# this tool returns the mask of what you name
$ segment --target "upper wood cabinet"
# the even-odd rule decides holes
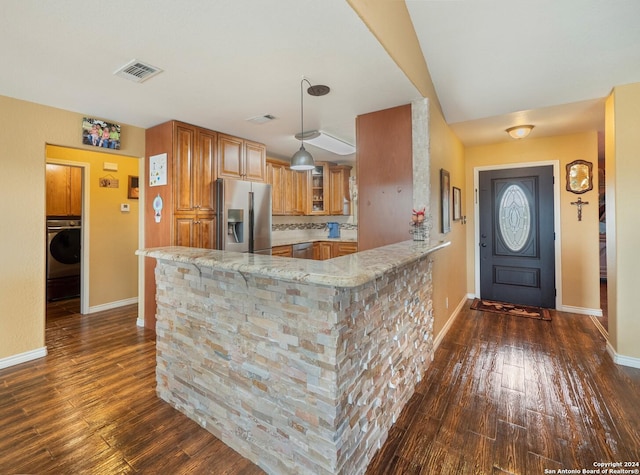
[[[175,128],[174,186],[174,212],[215,212],[215,157],[217,133],[186,124],[177,124]]]
[[[52,164],[46,164],[46,212],[47,216],[81,216],[82,212],[82,171],[80,167]]]
[[[272,215],[303,215],[305,210],[305,204],[307,172],[298,172],[290,169],[288,162],[269,158],[267,161],[267,183],[272,184]]]
[[[349,182],[350,172],[352,167],[344,165],[338,165],[329,167],[330,186],[329,187],[330,192],[329,205],[329,215],[351,215],[351,205],[349,187]]]
[[[262,144],[242,139],[224,134],[218,134],[218,177],[225,178],[232,178],[260,182],[264,182],[266,177],[266,146]]]
[[[306,214],[311,215],[329,215],[329,168],[331,164],[328,162],[316,162],[314,167],[308,175],[307,187],[308,191],[307,201]]]
[[[272,195],[272,215],[285,215],[285,185],[284,187],[285,180],[284,176],[285,170],[285,165],[281,162],[268,159],[266,165],[266,182],[271,185]]]
[[[306,214],[313,215],[351,215],[349,184],[349,179],[351,167],[346,165],[336,165],[330,162],[316,162],[316,166],[309,175],[307,184],[308,188]]]
[[[307,171],[296,171],[286,167],[285,176],[287,180],[285,206],[285,214],[294,215],[305,215],[307,197],[307,184],[309,172]]]

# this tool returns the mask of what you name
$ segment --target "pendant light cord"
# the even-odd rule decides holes
[[[306,81],[309,86],[309,87],[313,87],[311,83],[305,78],[303,77],[301,81],[300,90],[301,88],[301,140],[300,138],[302,147],[304,147],[304,107],[303,102],[304,104],[303,97],[303,83]]]

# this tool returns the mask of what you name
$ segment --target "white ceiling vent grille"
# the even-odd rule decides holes
[[[162,72],[160,68],[144,63],[134,59],[114,72],[114,75],[139,83],[141,83]]]

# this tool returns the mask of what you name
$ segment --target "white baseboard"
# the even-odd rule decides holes
[[[95,313],[120,307],[139,303],[138,302],[138,297],[132,297],[134,298],[125,299],[95,306],[89,307],[89,314]]]
[[[603,316],[602,309],[591,309],[587,308],[570,306],[566,305],[562,305],[557,308],[558,311],[560,311],[585,315],[601,317]]]
[[[608,341],[606,347],[607,351],[610,355],[615,363],[619,365],[631,367],[640,369],[640,358],[631,357],[623,355],[618,354]]]
[[[37,349],[0,359],[0,369],[8,368],[9,367],[36,359],[44,357],[47,355],[47,347],[43,347]]]
[[[138,317],[136,321],[136,325],[139,327],[144,327],[144,319],[139,317]]]
[[[433,352],[435,352],[441,342],[453,323],[467,301],[467,299],[470,297],[466,296],[461,299],[461,300],[450,316],[449,318],[437,336],[434,340]]]

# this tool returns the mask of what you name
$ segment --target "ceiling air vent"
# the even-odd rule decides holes
[[[141,83],[154,76],[162,72],[160,68],[138,61],[134,59],[114,72],[115,75],[138,83]]]

